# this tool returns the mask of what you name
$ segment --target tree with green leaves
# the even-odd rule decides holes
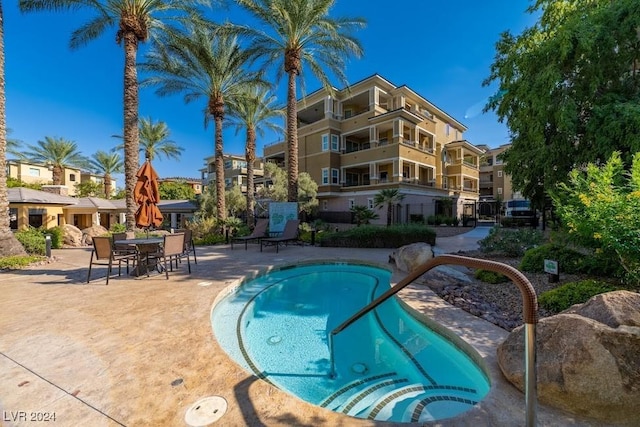
[[[379,209],[386,205],[387,209],[387,226],[391,226],[392,222],[392,210],[393,206],[399,204],[404,199],[404,195],[400,193],[399,189],[395,188],[389,188],[381,190],[375,194],[373,202],[375,207]]]
[[[287,173],[285,169],[279,167],[274,163],[269,162],[264,165],[264,173],[269,182],[263,187],[259,189],[258,195],[263,198],[278,202],[284,202],[288,200]],[[318,206],[317,193],[318,186],[308,173],[302,172],[299,177],[298,208],[300,212],[310,213],[314,208]]]
[[[27,150],[24,154],[27,159],[35,163],[44,164],[52,167],[52,181],[53,185],[61,185],[65,168],[74,168],[83,169],[89,167],[89,160],[79,151],[76,143],[65,139],[61,137],[51,137],[47,136],[42,140],[38,141],[36,145],[27,145]]]
[[[4,21],[2,5],[0,1],[0,239],[3,243],[0,247],[0,257],[5,257],[19,255],[26,255],[24,248],[20,242],[15,237],[10,227],[9,206],[7,183],[6,153],[7,147],[6,109],[5,74],[4,39]]]
[[[152,75],[143,83],[158,87],[156,93],[161,96],[165,96],[184,93],[184,101],[188,103],[202,98],[206,99],[205,118],[205,128],[210,118],[214,119],[214,146],[217,205],[216,211],[217,219],[221,221],[226,218],[225,197],[223,135],[222,131],[226,112],[226,103],[240,96],[247,86],[265,84],[261,78],[261,73],[245,70],[252,58],[247,51],[242,49],[236,37],[217,33],[208,26],[193,23],[185,32],[176,31],[159,38],[141,66]]]
[[[161,121],[154,122],[152,118],[140,118],[139,133],[139,142],[140,152],[144,153],[145,160],[152,161],[157,157],[160,158],[164,155],[165,158],[169,160],[174,159],[178,161],[184,149],[174,141],[169,139],[170,131],[166,123]],[[123,143],[114,148],[114,150],[121,150],[125,147]],[[115,135],[116,138],[123,138],[119,135]]]
[[[246,210],[247,199],[243,194],[240,186],[236,184],[230,188],[225,191],[225,201],[228,213],[232,217],[236,217],[244,210]]]
[[[349,210],[353,213],[355,222],[358,227],[364,224],[370,224],[370,221],[379,218],[379,215],[370,209],[366,206],[362,205],[355,205]]]
[[[136,176],[139,166],[138,146],[139,142],[138,125],[139,103],[139,86],[136,67],[139,43],[144,43],[153,35],[167,28],[168,22],[186,19],[192,21],[201,19],[196,6],[212,4],[210,0],[110,0],[106,1],[46,0],[19,0],[19,7],[23,12],[40,11],[73,11],[84,6],[96,13],[94,17],[72,33],[70,43],[71,48],[78,48],[99,37],[109,28],[117,28],[115,42],[124,47],[124,124],[123,128],[126,202],[126,222],[127,230],[131,231],[135,229],[135,214],[137,207],[134,197],[134,189],[137,180]]]
[[[264,28],[256,28],[248,26],[235,27],[242,33],[251,37],[251,51],[265,59],[269,67],[277,64],[279,76],[286,72],[288,80],[287,93],[286,138],[288,149],[287,163],[288,177],[288,200],[292,202],[298,201],[298,149],[296,80],[303,75],[303,69],[308,67],[327,91],[334,92],[327,71],[336,76],[346,87],[347,81],[344,71],[347,59],[352,56],[360,57],[363,51],[359,41],[351,34],[353,30],[364,27],[365,21],[360,18],[330,18],[329,13],[336,0],[236,0],[241,5],[263,24]],[[305,81],[301,79],[303,87]]]
[[[124,169],[124,164],[119,153],[114,153],[116,152],[108,153],[100,150],[95,153],[92,156],[89,160],[91,167],[94,172],[103,176],[104,196],[107,199],[111,199],[113,190],[112,187],[112,175],[115,174],[122,173]]]
[[[168,181],[160,183],[159,187],[160,199],[163,200],[191,200],[195,198],[195,192],[192,186],[185,182]]]
[[[265,128],[281,132],[283,128],[273,121],[278,118],[284,117],[284,111],[276,105],[276,97],[265,88],[259,87],[250,88],[233,102],[229,104],[231,117],[237,131],[244,129],[246,133],[245,152],[245,158],[247,165],[246,218],[248,226],[252,228],[255,221],[254,215],[255,203],[254,165],[256,158],[256,137],[264,135]]]
[[[101,183],[88,180],[87,181],[81,182],[76,183],[75,186],[77,197],[99,197],[104,195],[104,187]]]
[[[612,265],[618,264],[625,270],[627,280],[637,285],[640,281],[640,215],[640,152],[633,155],[630,171],[626,172],[620,153],[615,151],[604,164],[589,163],[586,167],[576,168],[570,172],[568,183],[560,183],[557,188],[550,192],[558,215],[571,238],[580,245],[598,251],[600,257],[607,257]]]
[[[632,154],[640,150],[640,77],[638,52],[640,20],[640,5],[637,0],[578,0],[569,2],[562,0],[539,0],[528,10],[539,15],[537,22],[519,35],[504,32],[496,46],[496,57],[485,85],[496,83],[500,86],[496,95],[490,99],[487,108],[495,111],[500,120],[506,122],[512,138],[512,145],[503,155],[506,173],[510,174],[514,187],[519,190],[539,208],[543,207],[545,190],[553,188],[558,182],[566,182],[570,170],[590,162],[602,162],[614,151],[621,151],[624,163],[630,166]]]

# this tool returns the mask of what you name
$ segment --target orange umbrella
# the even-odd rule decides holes
[[[160,199],[159,194],[158,176],[148,159],[137,173],[138,180],[134,189],[134,199],[139,206],[135,214],[136,224],[138,227],[147,228],[151,226],[158,227],[163,223],[163,216],[157,205]]]

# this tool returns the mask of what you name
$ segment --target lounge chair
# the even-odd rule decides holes
[[[262,252],[263,246],[268,246],[272,245],[276,246],[276,252],[278,252],[278,249],[281,244],[288,245],[289,242],[299,242],[298,236],[298,232],[299,220],[288,220],[286,224],[282,234],[280,236],[269,238],[264,238],[260,240],[261,248],[260,246]]]
[[[231,249],[233,249],[233,245],[234,241],[245,241],[245,250],[247,250],[247,246],[249,242],[253,242],[257,241],[259,243],[262,239],[266,237],[267,228],[268,226],[269,220],[265,218],[259,218],[251,234],[247,236],[233,237],[231,240]]]

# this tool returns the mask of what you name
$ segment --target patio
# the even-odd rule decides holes
[[[0,316],[0,405],[3,415],[0,425],[33,425],[29,420],[32,413],[55,413],[55,426],[185,426],[185,411],[199,399],[217,394],[228,401],[228,410],[216,425],[233,426],[372,426],[391,424],[350,418],[303,402],[248,374],[227,357],[215,341],[209,320],[212,304],[217,295],[235,281],[273,265],[316,259],[360,259],[387,265],[389,249],[364,250],[312,247],[259,251],[256,245],[250,245],[249,250],[230,250],[229,245],[198,247],[198,265],[192,265],[192,275],[187,275],[183,266],[168,279],[158,274],[148,278],[113,277],[105,287],[104,268],[96,269],[91,283],[85,284],[90,252],[89,248],[53,250],[56,262],[20,271],[0,273],[3,301]],[[524,425],[524,397],[502,379],[495,361],[495,348],[506,335],[505,331],[447,304],[420,285],[413,285],[401,293],[404,301],[453,330],[479,351],[491,374],[492,390],[485,400],[461,417],[438,423],[443,426],[481,426]],[[537,425],[595,425],[540,406]]]

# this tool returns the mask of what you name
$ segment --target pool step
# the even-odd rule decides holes
[[[350,394],[344,402],[338,407],[333,410],[353,416],[362,417],[362,413],[370,411],[371,405],[380,399],[379,398],[406,384],[409,379],[396,377],[394,378],[388,378],[377,381],[359,389]]]
[[[320,406],[336,411],[338,411],[344,402],[349,399],[355,394],[367,386],[380,380],[397,377],[397,372],[389,372],[387,373],[381,374],[356,380],[347,384],[320,403]]]

